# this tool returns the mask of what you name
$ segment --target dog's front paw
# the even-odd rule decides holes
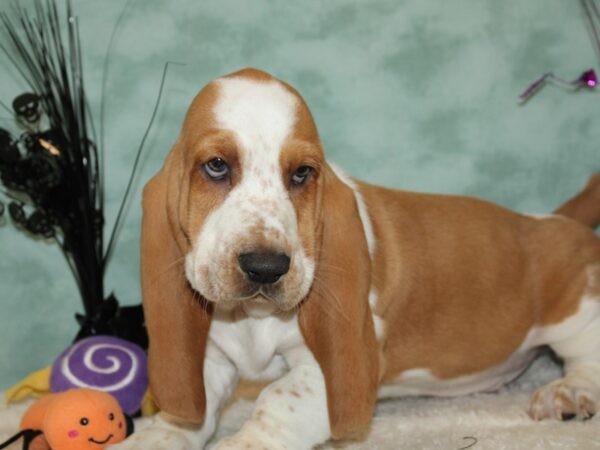
[[[135,433],[120,444],[112,445],[107,448],[110,450],[195,450],[192,445],[183,432],[157,427],[150,427]]]
[[[585,383],[582,379],[570,380],[566,378],[555,381],[538,389],[532,396],[528,412],[531,417],[536,420],[548,419],[548,418],[560,420],[583,419],[587,419],[593,416],[598,410],[598,394],[596,386],[591,383]]]

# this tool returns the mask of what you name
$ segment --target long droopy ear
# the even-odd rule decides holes
[[[201,302],[188,283],[184,273],[184,258],[190,245],[181,225],[182,203],[186,203],[187,178],[184,169],[184,160],[181,141],[177,142],[168,157],[163,168],[144,187],[141,250],[141,269],[143,302],[146,324],[149,335],[149,374],[151,389],[157,403],[161,410],[181,421],[199,424],[204,420],[206,402],[203,375],[203,363],[211,313],[205,302]]]
[[[378,352],[373,323],[368,302],[371,264],[364,230],[353,191],[336,176],[330,168],[324,171],[320,246],[313,287],[301,307],[299,321],[304,338],[323,371],[326,384],[331,431],[334,439],[350,437],[363,432],[370,422],[376,399],[378,380]]]

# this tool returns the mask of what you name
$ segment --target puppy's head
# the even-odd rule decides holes
[[[240,305],[255,312],[292,309],[307,295],[313,280],[318,231],[320,194],[320,175],[325,163],[315,124],[305,102],[293,88],[263,72],[247,69],[211,82],[195,98],[187,114],[176,148],[182,161],[181,190],[178,200],[178,223],[188,242],[188,250],[185,256],[185,274],[192,287],[208,300],[226,309]]]
[[[316,129],[309,110],[296,90],[262,72],[247,69],[210,83],[193,101],[179,138],[160,171],[145,185],[143,201],[141,269],[145,319],[150,339],[149,372],[153,393],[162,411],[185,422],[201,424],[206,412],[203,364],[214,303],[225,309],[241,306],[253,316],[294,308],[306,298],[299,310],[298,322],[306,343],[320,366],[326,382],[331,431],[334,438],[346,437],[368,425],[375,403],[379,373],[377,345],[368,303],[371,263],[356,197],[351,188],[340,180],[325,162]],[[212,303],[196,302],[197,292]]]

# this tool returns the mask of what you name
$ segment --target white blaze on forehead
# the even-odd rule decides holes
[[[241,222],[231,224],[231,235],[241,234],[250,223],[258,219],[263,221],[265,229],[277,230],[284,234],[297,234],[296,214],[281,178],[281,169],[279,159],[283,143],[292,130],[296,121],[296,111],[297,99],[277,81],[262,81],[241,77],[217,79],[219,88],[217,100],[214,109],[214,115],[218,126],[233,132],[237,140],[240,154],[242,180],[238,186],[232,190],[222,208],[230,217],[237,216]],[[292,236],[293,241],[297,241],[298,236]]]
[[[267,151],[278,154],[285,139],[289,134],[296,121],[296,111],[297,99],[279,83],[275,81],[261,81],[240,77],[234,78],[225,78],[217,80],[219,91],[218,97],[214,110],[215,118],[219,127],[231,130],[236,134],[244,150],[252,152],[261,151]]]
[[[242,181],[232,192],[223,207],[242,210],[235,215],[247,215],[246,220],[260,219],[264,221],[265,227],[285,232],[297,232],[295,211],[289,199],[286,187],[282,184],[279,158],[284,141],[292,130],[296,121],[296,109],[297,99],[277,81],[262,81],[240,77],[217,79],[219,88],[217,100],[214,109],[214,115],[218,126],[233,132],[238,142],[241,164]],[[241,231],[245,224],[235,226]]]

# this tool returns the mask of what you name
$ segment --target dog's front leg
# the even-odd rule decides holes
[[[285,356],[292,369],[286,375],[267,386],[258,397],[254,411],[251,417],[235,435],[223,439],[211,450],[226,450],[241,449],[296,450],[311,449],[316,445],[325,441],[330,437],[330,431],[325,382],[321,369],[308,350],[304,346]]]
[[[238,381],[237,370],[226,357],[209,341],[207,347],[204,365],[204,375],[206,395],[206,412],[205,419],[202,425],[198,427],[189,426],[179,423],[165,414],[160,413],[154,418],[154,422],[149,426],[136,432],[122,443],[108,448],[112,450],[201,450],[214,433],[220,409],[224,403],[230,396]]]

